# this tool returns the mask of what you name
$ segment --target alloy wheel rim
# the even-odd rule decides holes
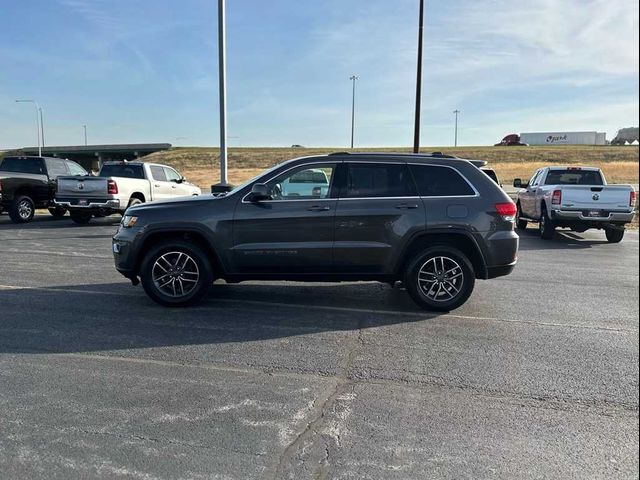
[[[185,252],[177,251],[171,251],[164,254],[157,258],[152,268],[152,277],[155,287],[163,294],[173,298],[179,298],[187,296],[193,291],[197,284],[200,276],[198,266],[194,259]]]
[[[464,274],[462,269],[458,262],[449,257],[443,256],[437,256],[429,259],[422,265],[418,273],[418,285],[421,292],[430,300],[436,302],[445,302],[450,301],[457,297],[460,293],[464,284]]]
[[[18,208],[18,212],[19,216],[23,219],[26,219],[30,217],[33,211],[31,204],[26,200],[24,200],[19,203]]]

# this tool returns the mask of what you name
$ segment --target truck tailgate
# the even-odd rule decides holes
[[[613,210],[620,209],[629,209],[630,193],[633,188],[629,185],[589,186],[570,186],[564,185],[560,187],[562,194],[562,207],[578,209],[583,208],[588,209],[593,208]]]
[[[74,197],[78,196],[87,197],[107,196],[107,178],[101,177],[94,177],[88,176],[84,177],[72,176],[74,177],[69,176],[65,177],[58,177],[57,184],[57,195]]]

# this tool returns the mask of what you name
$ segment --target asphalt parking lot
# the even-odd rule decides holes
[[[264,282],[214,286],[206,301],[197,308],[170,310],[155,305],[114,270],[109,243],[119,217],[103,218],[85,227],[43,216],[27,226],[14,226],[4,214],[0,219],[0,477],[5,478],[345,478],[638,478],[638,233],[631,231],[620,245],[607,244],[602,232],[561,233],[552,242],[541,241],[532,230],[522,235],[519,266],[511,276],[479,283],[466,306],[448,315],[419,312],[401,288],[369,283],[315,284]]]

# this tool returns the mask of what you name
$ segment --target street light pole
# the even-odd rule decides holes
[[[40,108],[38,104],[35,100],[29,99],[19,99],[14,101],[17,103],[33,103],[35,108],[36,114],[36,123],[38,147],[38,156],[42,156],[41,134],[40,115]]]
[[[87,128],[86,124],[83,125],[84,135],[84,144],[86,147],[87,143]]]
[[[41,140],[42,146],[44,149],[45,145],[44,127],[43,120],[43,115],[42,108],[40,107],[38,107],[40,122]]]
[[[417,62],[416,96],[415,111],[414,134],[414,140],[413,153],[419,153],[420,145],[420,120],[421,98],[422,70],[422,59],[423,31],[424,23],[423,19],[424,15],[424,0],[420,0],[419,17],[418,43]]]
[[[455,129],[454,146],[457,147],[458,129],[458,114],[461,113],[458,109],[457,109],[452,112],[455,114]]]
[[[352,98],[351,121],[351,149],[355,148],[354,147],[354,137],[355,115],[355,98],[356,80],[360,77],[353,75],[349,78],[352,82]]]
[[[226,67],[225,52],[226,48],[225,33],[225,0],[218,0],[218,33],[219,67],[219,89],[220,143],[220,181],[222,185],[227,184],[228,179],[227,174],[227,143],[226,122],[227,118],[226,111]]]

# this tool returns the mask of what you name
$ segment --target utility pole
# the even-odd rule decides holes
[[[43,121],[43,117],[42,108],[40,107],[38,107],[40,122],[41,140],[42,146],[44,149],[45,145],[44,126]]]
[[[87,146],[87,128],[86,124],[83,125],[84,135],[84,145]]]
[[[355,116],[355,98],[356,80],[360,77],[353,75],[349,78],[352,82],[352,98],[351,121],[351,149],[355,148],[354,147],[354,138]]]
[[[420,121],[421,99],[422,67],[422,59],[423,31],[424,23],[423,19],[424,15],[424,0],[420,0],[419,17],[418,43],[417,60],[416,98],[415,111],[414,138],[413,153],[419,153],[420,147]]]
[[[455,114],[455,131],[454,142],[454,146],[457,147],[458,129],[458,114],[461,113],[458,109],[457,109],[452,112]]]
[[[36,111],[36,122],[37,136],[38,156],[42,156],[41,132],[40,120],[41,116],[40,109],[38,104],[35,100],[29,99],[18,99],[14,101],[17,103],[33,103]]]
[[[225,33],[225,0],[218,0],[218,33],[219,67],[219,97],[220,119],[220,182],[223,186],[228,183],[227,170],[227,143],[226,122],[227,118],[226,111],[226,67],[225,52],[226,48]]]

